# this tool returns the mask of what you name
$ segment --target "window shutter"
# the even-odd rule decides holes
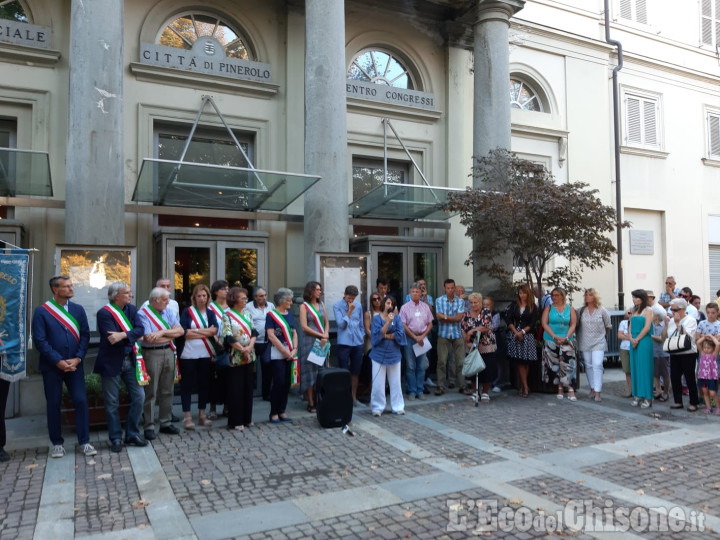
[[[708,114],[708,126],[709,148],[710,157],[720,157],[720,116],[713,114]]]
[[[653,145],[658,145],[657,128],[657,109],[655,101],[647,100],[643,100],[643,116],[644,138],[644,144]]]
[[[628,20],[632,20],[632,0],[620,0],[620,17]]]
[[[720,44],[720,0],[715,0],[714,8],[714,12],[711,21],[711,26],[714,26],[714,30],[715,38],[714,44]]]
[[[701,44],[712,45],[713,43],[713,16],[712,9],[713,0],[701,0]],[[716,0],[716,3],[720,3],[720,0]]]
[[[634,97],[627,97],[626,100],[627,141],[634,143],[642,143],[641,123],[640,100]]]
[[[720,246],[712,245],[709,248],[709,266],[710,288],[711,295],[714,299],[715,292],[720,288]]]
[[[635,9],[636,7],[635,16],[635,20],[639,23],[643,24],[647,24],[648,19],[647,18],[647,9],[646,0],[636,0]]]

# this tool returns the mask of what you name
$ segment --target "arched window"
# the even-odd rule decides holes
[[[529,85],[525,81],[512,77],[510,79],[510,100],[512,108],[539,112],[543,112],[543,104],[539,94]]]
[[[189,50],[200,40],[204,49],[210,54],[217,45],[223,49],[227,57],[248,60],[254,59],[247,39],[240,30],[234,27],[228,22],[213,14],[194,12],[187,12],[175,18],[165,26],[157,41],[157,44]]]
[[[347,73],[348,79],[356,80],[406,89],[418,89],[413,79],[412,74],[405,64],[395,53],[374,48],[364,50],[357,54],[351,63]]]
[[[29,19],[22,3],[18,0],[7,2],[0,2],[0,19],[7,19],[19,22],[30,23]]]

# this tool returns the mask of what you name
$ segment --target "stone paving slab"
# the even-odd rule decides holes
[[[10,461],[0,464],[0,510],[0,538],[11,540],[32,538],[37,520],[48,453],[46,448],[10,451]]]
[[[132,528],[149,526],[149,521],[144,508],[148,502],[141,499],[131,464],[127,452],[115,453],[109,452],[106,447],[99,445],[98,454],[90,459],[78,452],[75,459],[76,470],[75,479],[75,534],[104,533]]]
[[[606,531],[617,534],[634,533],[649,539],[676,539],[680,540],[696,538],[700,535],[707,538],[720,538],[718,533],[704,528],[701,521],[693,521],[692,517],[682,512],[683,519],[668,519],[667,511],[672,511],[674,507],[666,508],[664,512],[630,504],[626,501],[611,497],[606,493],[590,489],[579,482],[572,482],[552,476],[539,476],[512,484],[526,491],[538,495],[566,508],[569,523],[580,524],[588,524],[598,532]]]
[[[413,411],[454,429],[474,435],[500,447],[531,455],[603,443],[610,443],[617,440],[658,433],[672,429],[649,417],[621,415],[596,406],[588,407],[564,399],[559,401],[551,395],[531,395],[528,399],[517,398],[505,393],[475,408],[469,401],[459,401],[436,404],[430,403],[413,409]]]
[[[673,501],[715,516],[720,516],[720,441],[715,440],[697,444],[693,444],[670,450],[637,456],[631,456],[613,463],[611,467],[605,466],[584,467],[583,472],[596,476],[600,476],[617,484],[651,496]]]
[[[409,422],[407,418],[399,415],[388,414],[378,418],[363,414],[362,418],[372,422],[378,426],[386,429],[408,441],[422,447],[433,457],[441,457],[452,461],[464,467],[472,467],[502,460],[500,456],[474,448],[457,440],[451,439],[414,422]]]
[[[309,418],[290,424],[274,425],[263,423],[239,433],[222,429],[198,430],[171,437],[159,437],[153,445],[177,500],[188,517],[276,502],[307,495],[331,493],[335,491],[428,474],[435,469],[364,433],[356,433],[354,437],[343,435],[341,431],[318,429],[315,419]]]
[[[548,537],[547,528],[535,529],[531,526],[525,531],[525,525],[515,518],[530,517],[530,521],[539,514],[528,509],[515,513],[520,506],[517,502],[501,499],[482,489],[472,489],[440,496],[425,498],[368,511],[352,513],[247,535],[234,537],[240,540],[248,540],[313,538],[317,540],[328,539],[383,539],[412,538],[432,540],[461,539],[476,537],[509,538],[524,539]],[[511,519],[499,521],[495,529],[474,532],[479,523],[476,501],[497,501],[499,509],[506,506],[514,510]],[[579,533],[569,532],[562,535],[580,539],[593,538]]]

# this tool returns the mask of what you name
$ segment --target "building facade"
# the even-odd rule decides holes
[[[18,0],[0,5],[0,158],[3,168],[1,239],[40,251],[34,256],[33,306],[50,296],[46,278],[60,271],[70,273],[76,283],[76,297],[93,319],[108,283],[120,278],[130,281],[140,303],[159,276],[174,279],[177,300],[186,301],[193,285],[223,279],[252,288],[300,287],[317,276],[317,253],[366,253],[368,283],[381,274],[401,297],[415,277],[424,277],[436,297],[447,274],[468,285],[478,279],[464,263],[471,246],[456,218],[439,211],[449,190],[468,187],[472,155],[510,144],[510,103],[507,97],[510,19],[524,6],[523,0],[447,0],[343,2],[336,0],[205,1],[137,0]],[[41,387],[31,355],[27,378],[14,393],[9,410],[23,415],[42,411]]]

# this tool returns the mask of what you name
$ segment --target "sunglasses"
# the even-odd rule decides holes
[[[373,301],[378,301],[382,300],[378,297],[372,297],[371,300],[371,301],[375,302]]]
[[[671,308],[672,313],[673,312],[678,312],[683,310],[680,308]]]

